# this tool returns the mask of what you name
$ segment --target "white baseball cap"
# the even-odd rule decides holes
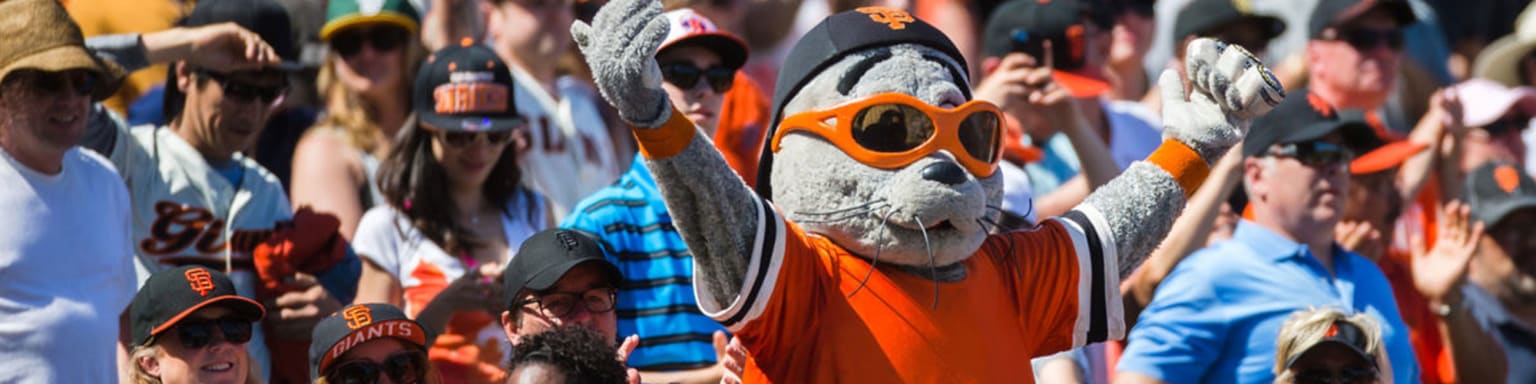
[[[742,67],[748,58],[748,50],[744,42],[732,34],[719,30],[712,21],[688,8],[683,8],[664,13],[670,24],[670,30],[657,52],[663,51],[678,44],[697,44],[713,51],[720,56],[722,63],[731,68],[738,69]]]
[[[1512,109],[1517,109],[1531,116],[1536,116],[1536,88],[1528,87],[1507,87],[1499,82],[1480,78],[1474,78],[1453,86],[1462,101],[1463,111],[1463,122],[1469,126],[1483,126],[1498,120],[1503,117]]]

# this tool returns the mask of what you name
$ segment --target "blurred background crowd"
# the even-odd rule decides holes
[[[590,21],[605,0],[0,0],[0,149],[0,210],[21,213],[1,220],[0,271],[0,382],[173,382],[177,372],[273,382],[304,382],[342,375],[398,380],[429,373],[445,382],[500,382],[540,372],[514,371],[524,363],[619,380],[589,352],[618,349],[645,382],[718,382],[741,370],[727,331],[696,308],[688,253],[625,124],[599,94],[569,31],[574,20]],[[825,16],[870,5],[900,9],[943,30],[966,57],[976,97],[1003,110],[1004,224],[1016,229],[1067,211],[1162,142],[1158,75],[1167,68],[1183,76],[1183,46],[1200,36],[1246,47],[1270,66],[1288,94],[1280,108],[1253,123],[1251,137],[1217,163],[1157,252],[1122,285],[1130,338],[1034,360],[1039,382],[1536,383],[1536,184],[1527,170],[1536,165],[1536,40],[1536,6],[1517,0],[664,0],[672,30],[656,55],[671,103],[697,124],[748,186],[754,184],[778,71],[791,45]],[[431,338],[393,335],[408,356],[379,352],[375,365],[339,363],[316,356],[339,350],[340,361],[368,360],[336,322],[399,320]],[[142,306],[137,299],[167,270],[209,284],[201,296]],[[227,288],[255,301],[214,300],[205,293]],[[566,324],[586,325],[594,331],[534,336]],[[110,344],[83,353],[74,345],[120,339],[115,360]],[[82,360],[108,370],[101,376],[60,362]],[[604,251],[577,255],[570,244],[589,241]],[[181,344],[156,340],[171,328]]]

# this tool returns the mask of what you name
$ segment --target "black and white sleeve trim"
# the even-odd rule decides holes
[[[785,222],[770,203],[762,199],[757,199],[758,229],[753,239],[752,253],[748,259],[748,268],[742,286],[741,292],[734,298],[711,298],[702,296],[712,291],[708,279],[703,279],[696,273],[694,279],[696,299],[703,313],[720,322],[732,332],[737,332],[748,322],[760,316],[764,310],[776,285],[784,257],[784,246],[786,226]],[[729,305],[721,309],[719,304],[728,301]],[[699,266],[694,264],[695,271],[701,270]]]
[[[1057,218],[1070,235],[1078,261],[1078,313],[1073,330],[1073,348],[1091,343],[1122,339],[1125,335],[1122,299],[1119,291],[1118,256],[1113,235],[1099,229],[1110,228],[1103,214],[1091,205],[1083,205]]]

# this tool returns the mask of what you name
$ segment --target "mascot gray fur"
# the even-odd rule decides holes
[[[641,150],[694,261],[694,289],[702,310],[737,333],[756,361],[746,372],[747,381],[810,382],[1011,382],[1032,380],[1027,358],[1125,336],[1117,284],[1157,246],[1212,163],[1245,135],[1247,120],[1269,111],[1284,93],[1267,69],[1243,49],[1204,38],[1190,43],[1188,66],[1192,90],[1188,98],[1177,74],[1166,71],[1159,80],[1164,100],[1164,144],[1147,161],[1137,162],[1063,217],[1045,220],[1033,230],[988,235],[1000,215],[1001,173],[979,176],[963,168],[955,147],[935,150],[896,167],[869,166],[814,130],[796,129],[779,134],[784,117],[829,110],[880,95],[908,95],[931,109],[951,110],[972,101],[964,61],[950,41],[934,28],[900,10],[869,7],[830,16],[797,43],[779,76],[773,128],[766,140],[757,194],[732,172],[710,141],[669,105],[654,53],[669,30],[658,0],[615,0],[602,8],[590,26],[578,21],[571,30],[604,96],[633,127]],[[932,136],[955,135],[956,127],[937,125]]]

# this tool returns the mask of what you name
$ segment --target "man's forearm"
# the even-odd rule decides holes
[[[1439,319],[1437,324],[1441,334],[1442,343],[1450,348],[1457,383],[1506,383],[1507,363],[1504,352],[1491,334],[1482,328],[1470,311],[1464,308],[1465,304],[1458,290],[1453,290],[1451,296],[1442,301],[1450,304],[1453,309],[1449,316]],[[1432,308],[1438,308],[1442,304],[1431,302]]]

